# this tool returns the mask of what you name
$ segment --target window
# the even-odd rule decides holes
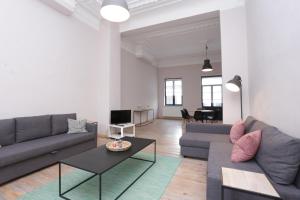
[[[183,100],[182,91],[182,80],[180,79],[166,79],[165,82],[165,105],[168,106],[181,106],[182,104],[182,98]]]
[[[202,101],[203,107],[222,107],[222,78],[221,76],[217,76],[215,77],[202,77]]]

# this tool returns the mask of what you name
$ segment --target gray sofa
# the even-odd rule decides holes
[[[60,115],[48,115],[29,117],[23,117],[11,119],[0,120],[0,145],[2,146],[0,149],[0,184],[2,184],[40,169],[56,163],[60,160],[79,153],[97,147],[97,123],[87,123],[86,129],[89,132],[85,133],[67,134],[68,128],[67,119],[76,119],[76,114],[62,114]]]
[[[226,167],[250,171],[262,173],[266,174],[273,186],[284,200],[296,200],[300,199],[300,173],[299,169],[300,163],[300,140],[287,135],[281,132],[277,128],[268,125],[249,116],[245,122],[246,128],[246,134],[255,130],[262,130],[262,141],[258,152],[254,159],[246,162],[238,163],[231,162],[231,158],[232,144],[230,143],[229,136],[231,125],[205,124],[191,123],[187,124],[186,133],[180,138],[181,154],[186,157],[193,157],[208,160],[207,185],[207,200],[221,200],[221,167]],[[247,193],[238,192],[230,190],[225,190],[225,200],[264,200],[265,198]]]

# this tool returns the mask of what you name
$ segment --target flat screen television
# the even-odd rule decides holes
[[[121,124],[130,123],[131,121],[131,110],[112,110],[111,113],[111,124]]]

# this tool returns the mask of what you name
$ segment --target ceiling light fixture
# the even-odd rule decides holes
[[[211,64],[210,65],[210,60],[209,60],[207,55],[208,47],[206,43],[206,59],[204,60],[204,64],[202,68],[203,73],[204,72],[208,72],[213,71],[213,68]]]
[[[113,22],[123,22],[129,19],[130,15],[128,5],[126,0],[103,0],[102,5],[100,11],[102,17],[107,20]]]

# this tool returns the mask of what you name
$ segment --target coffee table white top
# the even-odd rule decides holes
[[[226,187],[248,191],[273,197],[280,198],[279,194],[276,191],[272,185],[264,174],[235,169],[222,167],[222,185]]]

